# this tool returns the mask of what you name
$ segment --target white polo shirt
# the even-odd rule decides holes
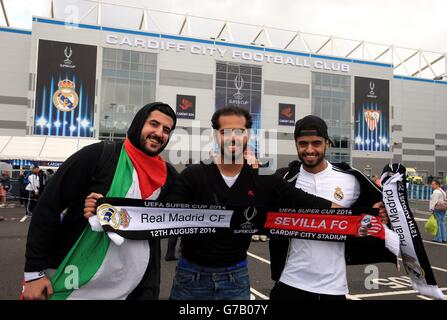
[[[346,273],[345,248],[345,242],[334,242],[313,240],[291,239],[288,256],[284,269],[280,278],[281,282],[290,286],[303,290],[315,293],[334,295],[343,295],[348,293]],[[296,187],[302,189],[307,192],[326,199],[345,207],[351,207],[358,197],[360,193],[360,184],[353,175],[335,170],[331,164],[327,161],[328,167],[324,170],[315,174],[307,172],[302,168],[297,178]]]

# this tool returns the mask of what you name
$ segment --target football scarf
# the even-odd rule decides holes
[[[267,234],[313,240],[340,241],[345,241],[349,238],[354,238],[371,236],[383,240],[384,245],[397,256],[399,251],[399,236],[386,227],[377,216],[377,209],[368,208],[338,209],[303,209],[223,206],[198,204],[187,204],[112,198],[103,198],[98,201],[97,217],[101,227],[107,232],[114,233],[120,237],[131,239],[167,238],[181,236],[211,234]]]
[[[383,191],[383,201],[386,207],[393,230],[399,235],[400,241],[400,247],[403,264],[406,272],[411,279],[413,288],[418,291],[423,295],[431,296],[438,299],[442,299],[445,297],[438,287],[426,253],[423,244],[421,236],[408,202],[406,183],[406,170],[404,166],[400,164],[393,164],[385,167],[381,178]]]

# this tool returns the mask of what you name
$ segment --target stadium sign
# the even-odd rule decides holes
[[[205,55],[220,58],[230,57],[234,59],[242,60],[252,62],[257,62],[282,65],[288,65],[292,66],[322,70],[342,72],[346,73],[350,71],[350,64],[341,62],[333,62],[326,60],[315,59],[308,57],[297,57],[296,55],[278,54],[271,54],[266,51],[259,52],[252,50],[229,49],[229,47],[224,47],[217,45],[190,44],[186,42],[180,42],[172,40],[165,40],[157,38],[146,38],[108,34],[106,37],[106,43],[110,45],[125,46],[132,48],[140,48],[159,51],[182,52],[186,52],[197,55]]]

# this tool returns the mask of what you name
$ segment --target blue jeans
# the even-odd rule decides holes
[[[446,211],[439,211],[435,210],[434,213],[434,215],[437,221],[438,226],[438,230],[436,236],[435,235],[434,241],[443,242],[447,241],[446,236],[447,236],[446,229],[446,223],[445,219],[446,215]]]
[[[169,300],[250,300],[250,285],[248,269],[246,265],[241,267],[231,268],[210,268],[197,265],[187,261],[188,267],[184,267],[185,260],[182,257],[177,267]],[[231,271],[226,270],[231,269]]]

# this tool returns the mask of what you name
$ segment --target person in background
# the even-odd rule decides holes
[[[9,173],[8,171],[3,171],[0,177],[0,199],[1,201],[0,208],[6,208],[7,206],[7,194],[8,192],[11,188],[11,184],[10,180]]]
[[[46,180],[47,185],[51,179],[52,178],[54,174],[54,170],[50,169],[47,169],[46,174],[47,179]]]
[[[32,172],[28,177],[28,183],[26,187],[25,188],[28,193],[27,195],[26,210],[26,215],[19,221],[23,222],[25,221],[27,217],[31,217],[35,206],[36,206],[40,193],[39,190],[40,185],[39,180],[38,173],[41,169],[37,166],[36,166],[32,168]]]
[[[42,194],[47,183],[47,177],[44,171],[43,170],[39,170],[38,174],[39,182],[39,186],[40,194]]]
[[[19,185],[19,196],[20,206],[23,207],[25,206],[26,202],[27,193],[25,188],[27,184],[26,182],[27,180],[25,177],[25,173],[20,171],[18,179]]]
[[[440,180],[434,179],[431,184],[433,191],[429,205],[430,210],[432,211],[436,219],[438,226],[438,231],[435,237],[432,241],[440,243],[444,242],[445,243],[447,242],[446,233],[446,227],[445,222],[446,210],[436,208],[437,203],[443,201],[447,201],[447,199],[445,191],[441,189],[440,184]]]

